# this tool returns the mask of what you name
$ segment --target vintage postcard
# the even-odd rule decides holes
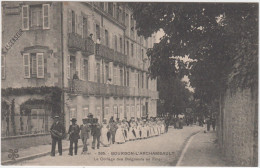
[[[1,166],[206,166],[210,167],[243,166],[258,166],[258,100],[259,4],[255,1],[249,3],[199,2],[146,2],[56,1],[1,1],[1,27],[2,33],[1,56]]]

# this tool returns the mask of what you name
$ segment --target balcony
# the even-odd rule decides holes
[[[95,54],[94,53],[94,51],[95,45],[93,40],[89,38],[85,38],[87,39],[84,39],[84,44],[83,53],[84,51],[87,55],[87,56]]]
[[[126,64],[126,55],[123,54],[119,52],[115,51],[114,58],[114,62],[117,62],[121,63]]]
[[[75,33],[69,33],[68,36],[68,47],[70,50],[77,51],[83,50],[84,48],[85,43],[81,36]]]
[[[96,55],[101,57],[106,58],[112,61],[113,61],[114,57],[114,50],[109,48],[110,47],[105,46],[101,44],[97,45],[96,43]]]

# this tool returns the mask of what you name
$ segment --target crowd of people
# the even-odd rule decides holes
[[[77,121],[75,117],[71,119],[72,124],[70,126],[68,130],[68,134],[70,143],[69,155],[73,156],[73,145],[74,147],[74,154],[77,155],[78,144],[78,140],[81,139],[83,144],[82,154],[85,154],[88,150],[88,141],[92,140],[92,149],[99,149],[101,145],[108,148],[111,144],[121,144],[130,141],[145,139],[152,137],[158,136],[167,132],[168,130],[168,123],[166,119],[162,118],[158,118],[152,117],[149,119],[131,118],[130,120],[124,119],[120,120],[117,117],[116,122],[112,116],[109,120],[105,119],[100,124],[96,118],[90,122],[89,118],[93,118],[93,114],[89,114],[89,116],[83,119],[83,124],[80,126],[76,124]],[[51,128],[52,144],[52,149],[51,156],[55,156],[55,150],[56,142],[58,142],[58,150],[60,155],[62,155],[61,142],[63,136],[61,135],[65,134],[65,129],[63,129],[57,118]],[[55,131],[61,134],[56,136]],[[57,128],[57,130],[54,129]]]

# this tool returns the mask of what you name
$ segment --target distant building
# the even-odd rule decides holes
[[[2,143],[14,143],[8,140],[14,136],[23,136],[26,141],[34,134],[34,142],[39,144],[48,142],[49,131],[53,115],[60,115],[64,121],[66,128],[68,128],[70,118],[76,117],[79,123],[90,112],[101,121],[105,118],[125,118],[130,119],[131,117],[140,118],[144,116],[156,116],[158,94],[157,89],[157,80],[151,80],[148,76],[149,59],[146,54],[147,48],[152,48],[155,41],[155,35],[147,39],[138,36],[135,27],[135,21],[132,16],[132,11],[125,3],[103,2],[33,2],[2,2],[2,10],[2,82],[2,138]],[[18,33],[22,28],[22,34]]]

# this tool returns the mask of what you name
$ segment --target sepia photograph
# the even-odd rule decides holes
[[[1,162],[1,166],[124,166],[219,167],[258,167],[258,124],[259,16],[259,1],[243,2],[226,2],[220,1],[192,2],[127,1],[13,1],[1,1]]]

